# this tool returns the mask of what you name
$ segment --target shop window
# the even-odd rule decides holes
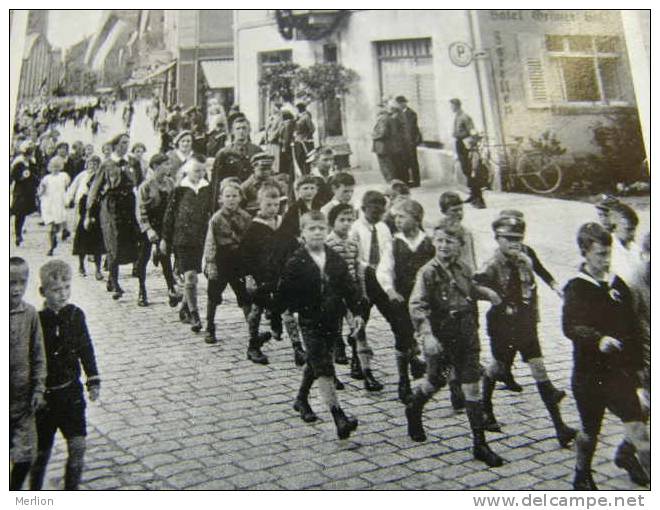
[[[383,99],[402,95],[406,97],[410,108],[417,112],[419,125],[424,142],[440,142],[438,123],[432,53],[432,46],[430,38],[404,40],[384,41],[376,43],[380,82],[380,92]]]

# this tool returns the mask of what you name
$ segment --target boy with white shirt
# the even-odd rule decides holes
[[[637,269],[641,255],[641,251],[635,241],[635,235],[639,220],[638,216],[632,208],[626,204],[622,203],[618,203],[612,208],[613,223],[614,229],[612,233],[613,237],[611,260],[611,268],[612,272],[621,278],[625,283],[629,285]]]

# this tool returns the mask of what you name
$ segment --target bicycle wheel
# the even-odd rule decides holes
[[[552,159],[539,153],[526,153],[521,156],[516,167],[517,176],[526,188],[534,193],[545,194],[554,192],[560,186],[562,179],[562,171],[559,165]]]

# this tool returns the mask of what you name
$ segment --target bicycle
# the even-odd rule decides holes
[[[488,144],[485,135],[477,135],[470,149],[475,152],[482,161],[489,162],[497,166],[500,170],[503,191],[514,191],[519,189],[518,182],[522,183],[525,188],[533,193],[546,194],[556,191],[562,183],[563,174],[560,165],[556,162],[557,156],[548,150],[538,149],[527,149],[523,147],[524,143],[524,137],[514,137],[514,143],[496,144]],[[494,179],[494,169],[488,168],[489,183]]]

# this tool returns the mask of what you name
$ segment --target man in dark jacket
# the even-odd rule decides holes
[[[396,99],[400,109],[399,117],[403,127],[403,138],[405,151],[402,163],[402,175],[407,178],[403,180],[411,187],[418,187],[420,183],[419,163],[418,163],[416,146],[422,141],[422,136],[419,129],[417,113],[408,106],[407,99],[403,96],[398,96]]]
[[[372,132],[372,137],[373,141],[372,150],[377,156],[381,172],[387,184],[393,179],[400,179],[401,171],[401,163],[404,149],[403,148],[402,134],[403,128],[400,120],[398,117],[398,106],[393,102],[380,105],[376,124]]]

